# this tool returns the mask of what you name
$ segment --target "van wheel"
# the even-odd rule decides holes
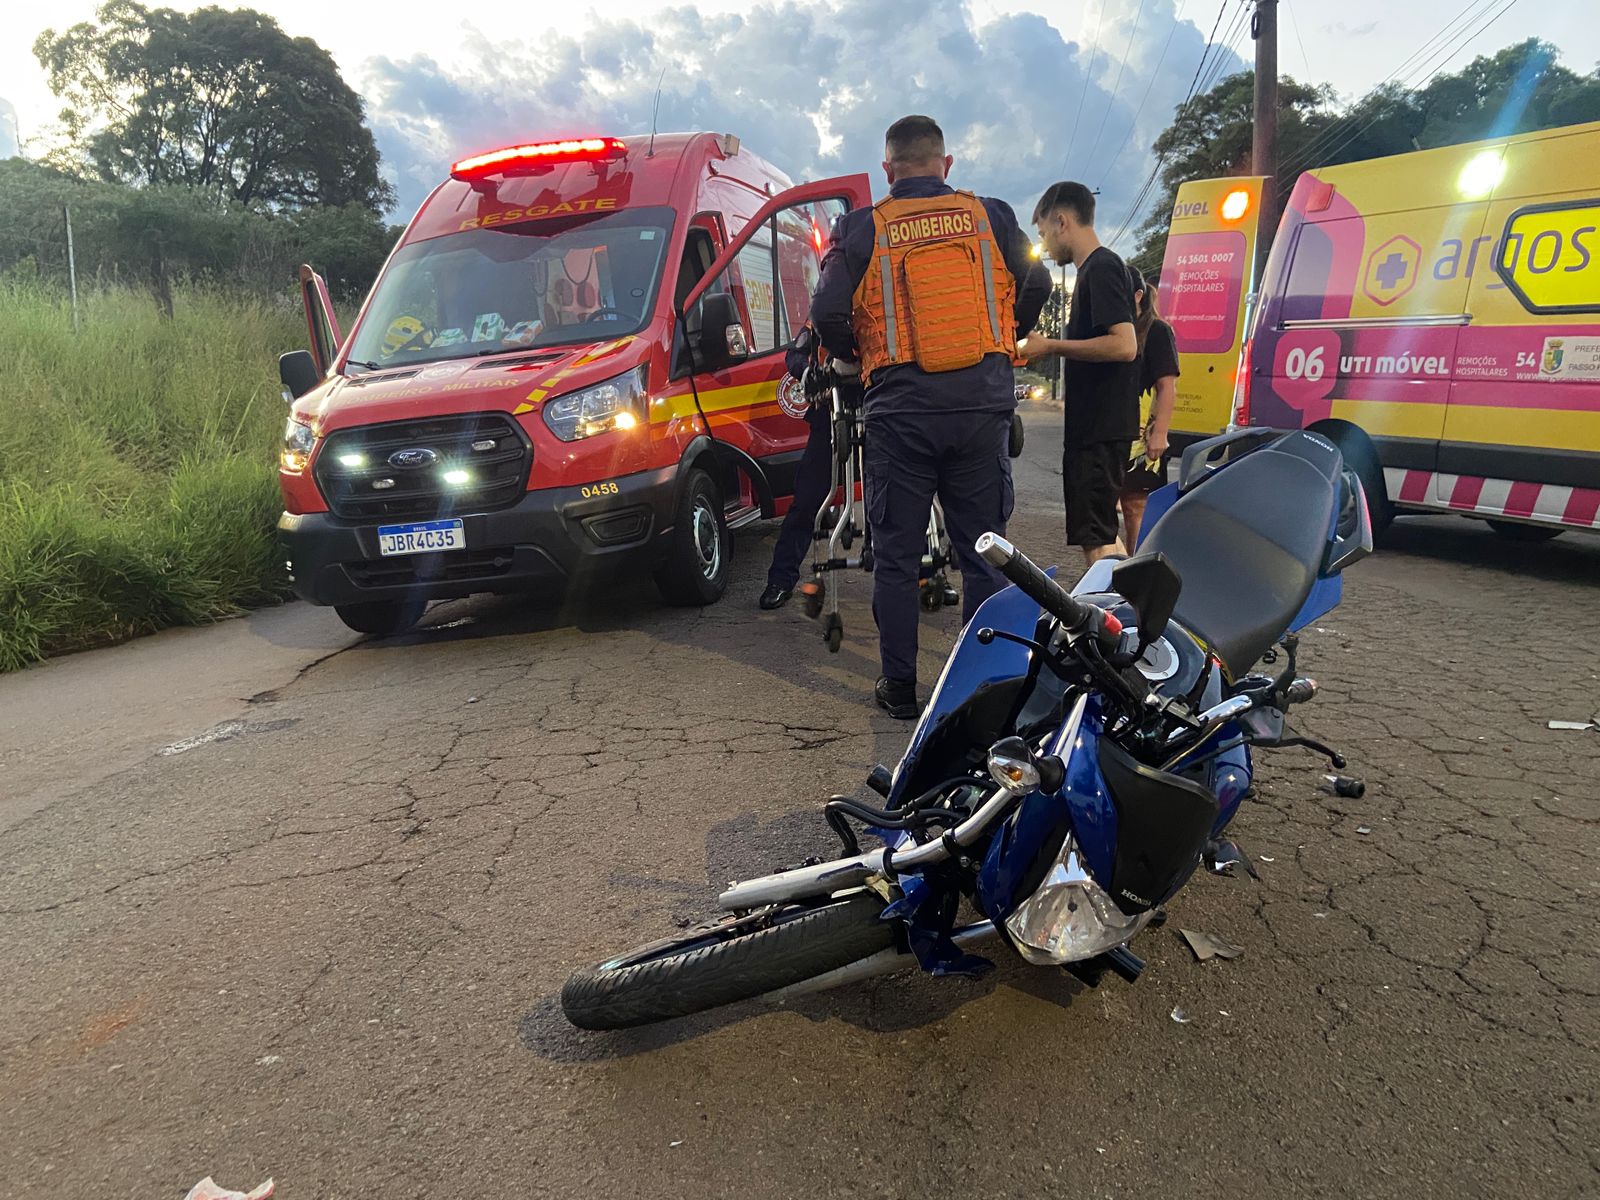
[[[656,583],[664,599],[672,605],[702,606],[714,603],[724,595],[732,552],[732,541],[725,519],[720,488],[706,471],[695,469],[688,475],[668,543],[667,558],[655,574]]]
[[[1344,459],[1360,480],[1367,502],[1371,526],[1374,537],[1381,535],[1393,522],[1395,510],[1388,496],[1383,473],[1371,445],[1359,431],[1347,432],[1344,428],[1318,430],[1337,445]]]
[[[340,619],[350,628],[358,632],[382,636],[393,636],[410,630],[420,619],[426,606],[424,600],[392,600],[336,605],[335,610]]]
[[[1496,534],[1509,541],[1524,543],[1540,543],[1552,540],[1565,531],[1559,527],[1504,521],[1488,520],[1487,524]]]

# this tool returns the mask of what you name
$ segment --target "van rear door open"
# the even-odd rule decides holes
[[[1246,322],[1247,301],[1255,275],[1262,177],[1232,177],[1187,182],[1179,186],[1160,276],[1158,305],[1159,315],[1172,326],[1181,358],[1170,441],[1175,449],[1222,431],[1229,424],[1241,340]]]

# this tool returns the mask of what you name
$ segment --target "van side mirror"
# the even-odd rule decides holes
[[[1162,635],[1170,620],[1181,591],[1181,576],[1164,555],[1158,552],[1149,552],[1123,560],[1112,571],[1112,588],[1132,605],[1136,613],[1141,652]]]
[[[279,378],[292,399],[297,399],[316,387],[322,380],[311,353],[305,350],[296,350],[279,355]]]
[[[744,360],[749,356],[748,343],[733,295],[725,291],[705,295],[700,302],[701,312],[699,346],[705,369],[718,370]]]

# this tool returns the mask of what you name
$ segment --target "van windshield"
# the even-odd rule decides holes
[[[367,313],[352,341],[350,360],[387,367],[470,357],[528,347],[586,343],[635,332],[649,320],[674,216],[670,208],[656,207],[473,229],[407,245],[398,250],[379,281]]]

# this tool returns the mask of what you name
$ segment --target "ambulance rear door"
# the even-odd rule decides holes
[[[1600,123],[1525,135],[1479,153],[1469,168],[1481,186],[1493,186],[1482,252],[1472,277],[1468,305],[1474,318],[1462,333],[1439,461],[1436,500],[1463,509],[1586,526],[1594,525],[1600,505],[1600,186],[1594,165],[1600,161]]]
[[[1263,177],[1231,177],[1184,182],[1178,190],[1159,279],[1158,314],[1172,327],[1181,361],[1171,428],[1174,448],[1222,432],[1229,423],[1241,342],[1247,318],[1247,305],[1255,276]]]

